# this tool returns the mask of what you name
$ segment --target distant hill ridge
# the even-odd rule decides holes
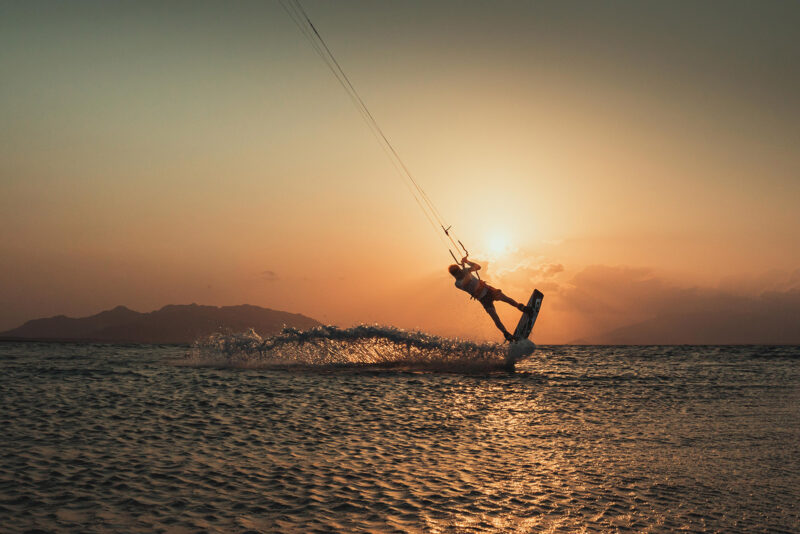
[[[5,332],[0,332],[0,338],[6,339],[84,341],[132,343],[187,344],[199,338],[221,330],[242,331],[252,328],[262,336],[278,332],[284,326],[305,329],[320,325],[318,321],[303,315],[249,305],[227,306],[220,307],[191,304],[187,305],[168,305],[158,310],[147,313],[136,312],[121,305],[88,317],[72,318],[62,315],[28,321],[19,327]]]

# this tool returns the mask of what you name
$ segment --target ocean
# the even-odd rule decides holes
[[[513,371],[436,367],[324,364],[257,366],[184,362],[186,347],[27,343],[0,343],[0,532],[420,532],[800,532],[800,348],[755,346],[541,347]]]

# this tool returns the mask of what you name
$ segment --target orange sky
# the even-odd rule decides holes
[[[32,318],[56,314],[85,315],[121,304],[146,312],[169,303],[253,304],[293,311],[333,323],[379,322],[477,338],[497,337],[479,305],[454,289],[446,272],[449,256],[340,87],[277,3],[194,4],[19,3],[0,6],[0,330]],[[799,8],[791,4],[658,5],[633,3],[587,4],[308,2],[304,5],[408,166],[478,260],[490,260],[487,277],[520,301],[536,286],[545,290],[545,305],[535,337],[538,342],[566,342],[653,317],[663,302],[650,289],[603,314],[582,309],[592,290],[607,304],[621,288],[646,279],[667,291],[694,288],[759,297],[764,291],[793,291],[800,262],[800,152]]]

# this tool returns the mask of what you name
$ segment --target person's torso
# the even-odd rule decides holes
[[[471,273],[469,273],[459,279],[457,279],[455,283],[456,287],[470,294],[474,298],[479,299],[486,295],[487,289],[487,285],[480,280]]]

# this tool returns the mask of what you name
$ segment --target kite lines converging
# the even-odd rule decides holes
[[[468,255],[467,250],[448,225],[434,204],[414,177],[372,114],[313,23],[298,0],[279,0],[281,5],[312,46],[345,91],[380,145],[391,161],[395,169],[416,202],[455,261],[459,263],[458,255]],[[439,231],[443,231],[449,242],[445,241]]]

